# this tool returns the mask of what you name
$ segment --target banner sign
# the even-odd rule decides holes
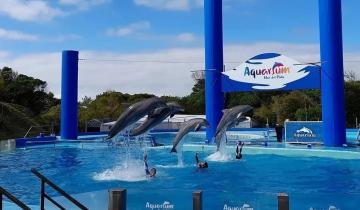
[[[285,140],[288,142],[323,142],[322,127],[322,122],[320,121],[289,121],[285,122]]]
[[[321,70],[319,66],[309,65],[305,65],[295,60],[280,54],[274,53],[266,53],[255,56],[244,63],[232,70],[222,72],[222,88],[223,92],[246,91],[284,90],[307,89],[320,89],[320,74]]]

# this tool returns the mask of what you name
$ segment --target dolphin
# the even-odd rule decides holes
[[[159,124],[168,117],[170,116],[170,118],[174,116],[177,113],[184,110],[178,103],[174,102],[170,102],[166,104],[168,106],[156,108],[151,114],[149,114],[147,119],[140,125],[130,131],[129,135],[131,136],[135,136],[140,135],[144,133]]]
[[[198,131],[203,126],[207,127],[209,126],[209,122],[208,124],[207,120],[200,118],[196,118],[192,119],[183,123],[182,124],[173,142],[173,146],[171,150],[171,154],[173,152],[177,153],[176,147],[185,135],[190,132],[194,131]]]
[[[112,138],[124,129],[130,125],[131,125],[147,114],[151,114],[156,108],[162,107],[166,107],[166,104],[160,98],[156,97],[152,97],[152,98],[145,99],[132,105],[125,110],[120,116],[109,132],[108,135],[107,139],[111,139]]]
[[[238,105],[240,106],[231,107],[233,108],[223,110],[223,115],[217,127],[215,134],[215,140],[217,145],[217,149],[219,149],[221,139],[222,135],[226,132],[227,129],[236,125],[241,122],[246,120],[245,114],[252,110],[253,109],[251,106],[247,105]]]

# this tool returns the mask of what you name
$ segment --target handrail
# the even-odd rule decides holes
[[[27,131],[23,138],[26,138],[30,132],[33,128],[42,128],[47,127],[51,128],[49,130],[50,135],[52,133],[54,133],[54,125],[52,124],[50,125],[45,125],[35,126],[31,126]]]
[[[18,206],[24,210],[32,210],[28,207],[14,196],[3,188],[1,186],[0,188],[0,210],[4,209],[3,208],[3,198],[2,196],[4,195],[14,203]]]
[[[45,209],[44,206],[45,201],[44,203],[45,198],[61,209],[66,209],[58,203],[45,193],[45,184],[47,184],[63,196],[70,201],[79,208],[83,210],[88,210],[88,208],[84,206],[74,198],[67,193],[51,181],[46,177],[36,170],[37,169],[32,168],[31,171],[31,172],[39,178],[40,178],[41,182],[41,204],[40,209],[43,210]]]

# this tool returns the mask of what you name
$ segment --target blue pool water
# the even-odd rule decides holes
[[[282,192],[289,194],[291,209],[328,209],[332,207],[343,210],[348,210],[358,209],[360,205],[360,153],[356,151],[330,151],[298,149],[277,148],[273,149],[250,146],[245,146],[243,159],[237,162],[233,156],[234,147],[229,147],[226,154],[220,158],[213,155],[214,147],[205,146],[198,143],[202,136],[194,135],[186,138],[187,143],[192,143],[183,146],[183,166],[178,165],[178,156],[170,153],[170,147],[150,148],[146,150],[148,154],[150,167],[157,167],[157,178],[149,179],[145,176],[142,160],[144,149],[132,149],[129,157],[128,148],[116,147],[109,147],[104,143],[64,143],[35,147],[0,153],[0,185],[7,189],[29,205],[38,205],[40,183],[38,179],[30,173],[30,169],[35,168],[48,177],[61,187],[84,203],[89,209],[107,209],[107,189],[114,188],[126,188],[128,192],[128,209],[143,209],[153,204],[162,204],[166,201],[173,205],[175,209],[192,209],[192,191],[197,190],[203,190],[204,209],[225,209],[225,207],[242,207],[247,205],[255,209],[268,210],[277,208],[277,193]],[[209,169],[199,170],[195,167],[195,151],[199,152],[200,159],[209,161]],[[171,134],[157,135],[158,142],[171,143]],[[49,191],[51,195],[57,197],[56,193]]]

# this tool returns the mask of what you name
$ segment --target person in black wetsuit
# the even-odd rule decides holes
[[[144,157],[145,171],[147,176],[151,177],[155,177],[156,173],[156,169],[155,168],[151,168],[149,171],[149,169],[147,161],[148,160],[147,158],[147,154],[145,154]]]
[[[198,157],[198,153],[196,153],[195,157],[198,169],[199,168],[208,168],[208,164],[205,160],[205,162],[200,162]]]
[[[242,158],[242,154],[240,153],[242,153],[242,149],[244,145],[244,143],[240,141],[239,141],[237,145],[236,152],[236,159],[241,159]]]

